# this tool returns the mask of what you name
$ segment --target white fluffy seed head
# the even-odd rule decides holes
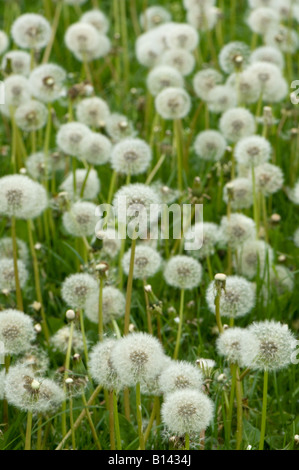
[[[134,279],[146,279],[153,276],[157,273],[160,268],[161,264],[161,257],[159,253],[154,249],[148,246],[138,245],[136,247],[134,261],[134,270],[133,275]],[[131,255],[131,248],[125,254],[122,262],[124,271],[128,276],[129,272]]]
[[[229,76],[227,80],[226,85],[234,89],[237,93],[239,97],[239,101],[244,104],[251,104],[257,102],[260,96],[261,92],[261,88],[260,83],[256,75],[252,73],[247,69],[245,71],[238,73],[234,73]]]
[[[217,351],[220,356],[224,356],[228,362],[232,363],[237,364],[242,367],[243,365],[241,350],[246,348],[250,348],[255,347],[256,343],[255,337],[246,329],[235,327],[233,328],[228,328],[217,338],[216,343]]]
[[[182,76],[186,76],[192,73],[194,69],[195,65],[195,60],[194,56],[190,51],[180,48],[174,49],[168,49],[161,54],[157,62],[160,65],[166,65],[175,68]]]
[[[30,349],[32,343],[36,337],[32,319],[27,315],[20,311],[13,309],[8,309],[0,312],[0,340],[4,346],[4,354],[11,355],[18,355]]]
[[[269,141],[265,138],[261,136],[257,135],[251,135],[253,136],[246,137],[240,140],[236,145],[234,153],[236,160],[239,164],[251,169],[253,166],[257,166],[261,164],[265,163],[270,159],[271,153],[271,145]]]
[[[121,246],[121,242],[119,238],[118,239],[118,234],[116,230],[112,228],[106,228],[105,230],[97,232],[96,237],[101,240],[102,240],[102,252],[106,255],[107,255],[111,258],[112,258],[116,257],[119,252]]]
[[[141,139],[133,138],[128,138],[123,140],[116,144],[112,150],[111,159],[111,163],[112,167],[116,172],[121,174],[132,175],[141,174],[145,172],[148,168],[150,164],[152,158],[152,154],[150,146],[146,142]]]
[[[107,17],[101,10],[97,9],[92,9],[94,10],[87,11],[81,16],[80,21],[81,22],[88,23],[95,27],[98,32],[102,34],[106,34],[108,32],[109,28],[109,20]]]
[[[135,137],[136,132],[131,121],[129,121],[127,117],[118,113],[112,113],[106,120],[106,130],[108,134],[115,143],[127,137]]]
[[[170,22],[171,20],[171,14],[168,10],[161,6],[155,6],[157,5],[150,7],[145,9],[143,13],[140,16],[140,23],[143,30],[149,30],[158,26],[164,23]]]
[[[286,96],[288,89],[284,84],[284,79],[282,75],[281,71],[275,64],[268,62],[255,62],[248,67],[247,72],[251,74],[256,76],[260,84],[261,92],[263,96],[264,101],[273,102],[278,102]]]
[[[207,222],[197,223],[186,232],[185,238],[188,242],[193,244],[198,243],[198,247],[202,244],[201,248],[197,250],[193,250],[188,253],[195,258],[203,259],[214,254],[217,244],[219,240],[219,227],[215,223]],[[185,242],[185,250],[186,248],[186,240]]]
[[[172,23],[172,27],[170,27],[167,35],[166,36],[166,43],[169,48],[174,49],[183,49],[187,51],[191,51],[195,50],[198,45],[199,41],[199,35],[197,31],[194,27],[189,24],[185,23]]]
[[[14,216],[19,219],[33,219],[40,215],[44,211],[48,204],[47,194],[43,186],[24,175],[19,175],[9,175],[5,176],[0,179],[0,213],[7,216]]]
[[[224,317],[236,318],[241,317],[249,313],[255,307],[255,292],[252,283],[240,276],[226,276],[225,289],[221,289],[220,306],[220,315]],[[206,298],[208,306],[211,312],[215,314],[215,300],[216,292],[215,281],[212,281],[209,286],[206,293]]]
[[[83,22],[72,23],[67,30],[65,34],[65,42],[67,47],[75,56],[79,61],[90,61],[107,55],[111,46],[109,39],[103,34],[99,33],[95,27],[92,24]]]
[[[231,213],[230,217],[224,216],[222,217],[220,226],[221,236],[220,236],[222,241],[225,245],[229,245],[233,247],[237,247],[254,238],[255,236],[255,222],[250,218],[242,214],[238,213]]]
[[[80,159],[86,161],[91,164],[96,166],[105,164],[109,161],[111,157],[112,145],[109,139],[105,136],[99,133],[91,132],[82,139],[79,146],[79,150],[78,154]]]
[[[34,374],[31,368],[27,367],[22,364],[16,364],[10,368],[5,381],[5,393],[8,403],[23,411],[29,411],[33,413],[47,414],[52,413],[59,407],[65,398],[63,391],[54,381],[46,378],[35,378]]]
[[[6,258],[2,258],[0,261],[0,291],[6,290],[9,291],[16,291],[16,279],[13,259]],[[25,286],[29,276],[28,272],[23,261],[21,260],[17,260],[18,276],[21,290]]]
[[[134,386],[138,382],[146,385],[149,382],[155,379],[158,374],[162,370],[164,354],[163,349],[159,341],[151,335],[141,332],[130,334],[117,341],[111,353],[111,357],[112,363],[120,379],[122,386]]]
[[[86,301],[89,295],[90,295],[97,290],[97,283],[95,279],[89,274],[85,273],[77,273],[69,276],[65,279],[62,285],[61,292],[62,297],[64,301],[74,309],[84,309]]]
[[[222,74],[216,70],[211,68],[210,68],[197,72],[193,78],[193,87],[197,96],[202,99],[206,99],[207,95],[212,91],[214,87],[221,84],[223,80]]]
[[[262,46],[257,48],[251,53],[250,60],[251,63],[260,62],[268,62],[273,64],[277,66],[281,70],[283,70],[284,66],[284,57],[281,51],[275,47],[271,46]]]
[[[53,169],[53,160],[49,159],[44,152],[38,152],[28,156],[25,163],[27,171],[30,176],[36,180],[40,180],[47,179],[52,175]]]
[[[16,109],[15,114],[15,120],[16,124],[22,131],[29,132],[38,130],[44,127],[47,121],[48,114],[47,109],[45,105],[35,100],[29,100],[22,104]]]
[[[239,273],[247,278],[251,279],[258,274],[260,278],[264,278],[269,268],[272,264],[274,256],[273,251],[269,244],[261,240],[250,240],[243,244],[237,251],[238,261],[237,268]]]
[[[196,137],[194,144],[194,151],[201,159],[209,161],[219,161],[224,155],[226,150],[227,144],[226,140],[221,133],[215,130],[207,130],[199,133]]]
[[[157,191],[147,185],[140,183],[135,183],[128,185],[122,186],[115,194],[113,201],[114,210],[118,219],[127,224],[128,222],[136,220],[136,213],[139,223],[139,230],[144,231],[151,220],[154,224],[157,220],[160,213],[160,199]],[[124,220],[124,216],[126,216],[126,220]]]
[[[293,292],[294,288],[294,273],[285,266],[281,265],[274,265],[270,271],[270,282],[272,287],[276,292],[278,296],[280,296],[288,292]]]
[[[14,41],[20,48],[25,49],[40,49],[45,47],[48,43],[50,41],[52,29],[48,21],[42,16],[38,14],[31,13],[27,13],[18,17],[14,22],[11,29],[11,33]]]
[[[186,361],[171,361],[169,365],[163,370],[160,376],[159,381],[160,388],[163,394],[167,394],[172,393],[178,390],[187,389],[192,389],[200,391],[203,386],[203,377],[202,373],[199,368],[191,364]]]
[[[50,343],[54,351],[57,351],[65,355],[68,349],[70,334],[70,326],[64,326],[57,331],[50,339]],[[77,353],[81,353],[84,348],[82,336],[81,332],[74,328],[72,339],[72,350]]]
[[[254,169],[255,176],[256,190],[267,196],[273,194],[280,190],[282,188],[284,179],[283,172],[279,166],[268,163],[263,163]]]
[[[231,108],[234,108],[237,104],[237,95],[236,90],[228,86],[224,85],[218,85],[213,88],[206,98],[208,107],[211,112],[217,114],[222,113],[226,111]]]
[[[85,98],[79,102],[76,108],[76,116],[78,121],[84,124],[89,127],[97,129],[102,126],[110,115],[110,110],[108,105],[105,100],[98,97],[92,97],[90,98]]]
[[[267,370],[272,371],[281,369],[288,366],[291,362],[293,353],[296,347],[296,341],[295,337],[286,324],[282,324],[273,320],[271,321],[266,320],[261,322],[254,322],[247,330],[256,338],[256,343],[249,348],[248,345],[241,350],[242,356],[242,360],[245,366],[255,370]]]
[[[74,191],[73,178],[74,177],[73,173],[70,173],[60,186],[60,189],[67,192],[71,200],[74,200],[80,198],[82,187],[86,178],[88,170],[84,169],[77,169],[75,173],[76,175],[76,195],[74,195]],[[82,197],[82,199],[90,200],[95,199],[100,191],[100,181],[97,174],[96,170],[92,169],[89,172]]]
[[[186,91],[182,88],[175,88],[169,87],[161,91],[157,96],[155,100],[155,104],[157,112],[165,119],[169,120],[177,119],[181,119],[185,117],[189,113],[191,106],[191,101],[190,97]]]
[[[162,406],[162,421],[172,435],[183,436],[187,433],[192,436],[197,436],[208,427],[213,417],[214,410],[213,401],[200,391],[186,389],[173,392],[167,395]]]
[[[11,237],[2,237],[0,240],[0,259],[4,258],[13,259],[13,248],[12,241]],[[23,240],[17,239],[17,244],[18,258],[23,261],[23,263],[27,264],[29,257],[29,253],[27,245]]]
[[[17,75],[12,75],[6,78],[3,83],[4,85],[5,98],[5,102],[9,107],[11,106],[15,108],[25,103],[30,100],[30,93],[29,84],[28,80],[24,76],[16,74]]]
[[[279,24],[279,16],[277,12],[273,9],[268,7],[261,7],[252,11],[249,16],[247,21],[250,28],[253,32],[259,34],[264,35],[268,30],[272,28],[276,28]]]
[[[71,206],[68,212],[64,213],[63,218],[63,225],[67,232],[76,237],[89,236],[93,235],[98,221],[97,217],[95,216],[96,210],[96,205],[90,202],[78,201]]]
[[[83,138],[90,134],[90,130],[85,124],[77,122],[69,122],[71,123],[64,124],[60,127],[57,133],[56,137],[56,141],[58,146],[63,152],[72,156],[78,156],[80,152],[80,145]]]
[[[112,286],[106,286],[103,288],[102,299],[102,303],[103,323],[107,324],[113,320],[119,318],[123,316],[125,311],[125,297],[123,293],[118,289]],[[87,317],[90,321],[94,323],[98,323],[99,319],[99,292],[100,291],[96,290],[88,296],[86,301],[85,308],[85,313]]]
[[[167,65],[158,65],[152,69],[149,73],[147,77],[147,87],[152,95],[156,96],[158,94],[165,88],[170,87],[178,87],[183,88],[184,84],[184,80],[180,72],[174,67]]]
[[[221,49],[219,56],[219,63],[221,68],[224,72],[229,74],[235,71],[238,66],[237,60],[240,58],[242,59],[242,67],[244,68],[249,62],[250,50],[249,46],[245,43],[240,41],[235,41],[227,44]]]
[[[3,56],[1,65],[1,69],[6,71],[9,66],[11,73],[19,75],[28,76],[30,72],[30,63],[31,61],[30,54],[26,52],[17,50],[11,50]]]
[[[90,354],[89,361],[89,366],[90,374],[97,384],[101,385],[104,389],[109,390],[115,390],[119,391],[122,387],[121,388],[121,383],[116,370],[112,362],[111,355],[113,350],[117,343],[117,341],[113,339],[108,338],[100,342],[95,345],[92,350]]]
[[[244,108],[239,107],[230,109],[223,114],[220,120],[220,129],[224,136],[227,140],[232,142],[236,142],[242,138],[255,134],[256,125],[254,117],[251,112]]]
[[[246,209],[251,207],[253,203],[253,195],[252,182],[247,178],[236,178],[225,185],[223,189],[223,199],[227,205],[229,201],[230,202],[232,210],[236,211],[242,209]]]
[[[268,30],[264,37],[265,45],[275,47],[282,51],[283,53],[288,52],[292,54],[295,53],[299,46],[299,38],[298,34],[295,30],[281,24],[280,23],[279,27]]]
[[[29,83],[31,94],[37,99],[47,103],[56,101],[61,95],[63,88],[64,82],[66,79],[66,74],[65,70],[61,67],[55,64],[44,64],[35,68],[31,73],[29,77]]]
[[[200,263],[196,260],[188,256],[182,255],[178,255],[171,258],[167,263],[164,270],[164,277],[167,284],[174,287],[182,289],[192,289],[196,287],[200,284],[202,276],[202,267]]]

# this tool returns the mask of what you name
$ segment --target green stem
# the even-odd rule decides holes
[[[145,450],[145,444],[143,431],[142,424],[142,415],[141,398],[140,383],[139,381],[136,385],[136,408],[137,418],[138,428],[139,440],[139,444],[140,450]]]
[[[86,365],[86,369],[88,369],[88,362],[89,364],[88,356],[88,352],[86,336],[85,332],[84,321],[83,311],[81,308],[79,312],[80,318],[80,325],[83,342],[84,349],[84,353]]]
[[[179,320],[179,327],[178,327],[176,343],[175,348],[173,359],[176,360],[178,359],[179,350],[180,346],[180,342],[182,333],[183,320],[184,306],[184,298],[185,290],[183,289],[181,289],[180,303]]]
[[[131,247],[131,251],[130,264],[127,284],[126,303],[125,313],[124,328],[124,334],[127,335],[129,331],[130,318],[131,302],[132,292],[133,280],[134,264],[135,256],[136,242],[137,240],[134,233]]]
[[[23,450],[31,450],[31,442],[32,424],[32,412],[28,411],[27,414],[27,423],[26,430],[25,445],[25,449]]]
[[[221,335],[223,332],[223,328],[221,318],[220,310],[220,306],[221,290],[219,289],[216,294],[215,301],[215,305],[216,321],[219,332]]]
[[[190,450],[190,437],[188,433],[185,433],[185,450]]]
[[[92,432],[93,438],[98,449],[98,450],[102,450],[102,447],[98,438],[97,433],[92,420],[91,415],[89,411],[88,406],[84,392],[84,390],[82,390],[82,400],[84,404],[85,409],[88,422]]]
[[[114,450],[116,449],[115,440],[114,418],[114,409],[113,394],[113,390],[109,391],[109,424],[110,444],[110,450]]]
[[[113,389],[113,397],[114,417],[115,430],[116,440],[116,449],[118,450],[122,450],[121,438],[120,431],[119,421],[118,408],[118,401],[116,392]]]
[[[237,365],[235,364],[231,364],[231,372],[232,378],[231,385],[230,398],[229,403],[228,418],[227,433],[228,437],[228,441],[229,441],[231,433],[232,421],[234,402],[235,391],[236,385],[236,381]]]
[[[260,441],[259,446],[259,450],[263,450],[264,448],[265,433],[266,429],[267,408],[267,402],[268,382],[268,370],[265,370],[264,373],[263,395],[262,415],[261,428]]]
[[[99,296],[98,316],[98,328],[99,340],[102,341],[103,341],[103,290],[104,280],[102,276],[100,277]]]
[[[243,407],[242,398],[243,394],[242,387],[242,383],[240,380],[240,371],[238,366],[236,369],[236,388],[237,410],[237,423],[236,444],[236,450],[240,450],[241,449],[243,430]]]
[[[72,449],[75,450],[76,450],[76,441],[74,425],[73,412],[73,402],[71,394],[69,396],[69,405],[70,421],[71,431],[72,445]]]
[[[13,248],[13,259],[15,278],[16,292],[17,302],[17,306],[18,310],[23,311],[23,305],[22,294],[20,285],[18,268],[17,259],[17,248],[16,227],[16,220],[15,216],[12,216],[11,221],[12,246]]]

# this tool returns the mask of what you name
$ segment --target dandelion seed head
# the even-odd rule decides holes
[[[202,244],[201,248],[197,250],[193,250],[188,253],[195,258],[203,259],[214,254],[217,244],[219,240],[219,227],[215,223],[207,222],[200,223],[196,224],[187,231],[185,235],[185,240],[188,240],[188,243],[198,243],[198,246]]]
[[[4,31],[0,30],[0,55],[1,55],[8,49],[9,45],[9,39],[7,35]]]
[[[3,83],[4,84],[5,96],[6,104],[15,108],[29,101],[30,99],[30,95],[29,84],[28,80],[24,76],[15,74],[17,75],[12,75],[6,78]]]
[[[271,145],[269,141],[265,138],[261,136],[255,135],[250,136],[242,139],[236,144],[235,151],[235,157],[238,163],[246,167],[251,168],[253,164],[254,168],[255,167],[261,164],[265,163],[270,159],[271,153]]]
[[[232,142],[236,142],[242,138],[255,134],[256,125],[254,117],[251,112],[244,108],[238,108],[233,108],[226,111],[222,116],[220,120],[220,129],[224,136],[227,140]]]
[[[216,343],[217,351],[220,356],[223,356],[231,363],[237,364],[242,367],[243,365],[241,352],[242,348],[256,348],[256,340],[254,336],[246,329],[237,327],[226,329],[217,339]]]
[[[71,199],[73,200],[80,197],[81,193],[82,187],[86,178],[88,170],[84,169],[77,169],[75,173],[76,175],[76,195],[74,195],[73,173],[70,173],[60,186],[60,189],[67,192]],[[82,199],[91,200],[95,199],[99,193],[101,185],[96,170],[92,169],[89,172],[86,182],[83,194]]]
[[[187,389],[185,390],[179,390],[166,395],[161,411],[162,413],[162,421],[169,431],[177,436],[183,436],[187,433],[192,436],[197,436],[208,427],[213,417],[214,411],[214,405],[210,398],[209,398],[200,391]]]
[[[197,155],[204,160],[213,161],[219,161],[224,155],[226,150],[227,144],[226,140],[221,133],[215,130],[207,130],[199,133],[196,137],[194,144],[194,150]]]
[[[219,10],[212,6],[213,7],[206,6],[208,7],[203,7],[200,5],[194,5],[188,9],[187,14],[187,22],[195,28],[200,31],[209,31],[213,29],[216,25],[217,21],[219,17]]]
[[[13,259],[13,250],[12,241],[11,237],[2,237],[0,240],[0,259],[4,258],[9,259]],[[26,264],[28,261],[29,257],[29,253],[27,245],[23,240],[17,239],[17,244],[18,258]]]
[[[108,104],[102,99],[98,97],[93,97],[89,98],[85,98],[79,102],[76,108],[76,117],[79,122],[84,124],[89,127],[96,129],[100,127],[102,122],[106,122],[106,119],[110,116],[110,112]]]
[[[157,96],[155,100],[155,104],[157,112],[165,119],[181,119],[185,117],[189,112],[191,107],[191,102],[190,97],[186,91],[182,88],[177,88],[169,87],[161,91]]]
[[[62,285],[61,292],[62,297],[65,302],[70,306],[75,309],[83,309],[85,305],[87,299],[90,294],[97,290],[97,283],[95,279],[89,274],[85,273],[77,273],[68,276],[64,281]]]
[[[171,258],[167,263],[164,270],[164,277],[167,284],[174,287],[182,289],[192,289],[196,287],[200,284],[202,276],[202,267],[200,263],[195,259],[185,255],[176,255]]]
[[[161,92],[164,88],[171,87],[176,87],[183,88],[184,84],[184,80],[180,72],[174,67],[167,65],[158,65],[153,68],[150,72],[147,77],[147,86],[151,94],[155,96]]]
[[[232,213],[229,218],[227,216],[223,216],[220,223],[221,239],[224,244],[228,244],[233,247],[237,247],[248,241],[253,239],[255,236],[255,222],[250,218],[242,214],[238,213]]]
[[[186,361],[171,361],[169,365],[162,372],[159,379],[160,388],[163,394],[167,394],[172,393],[178,390],[188,389],[192,389],[200,391],[203,386],[203,377],[202,373],[198,367],[194,366]]]
[[[117,173],[134,175],[144,173],[148,168],[150,164],[152,158],[152,154],[150,146],[144,141],[140,139],[134,138],[128,138],[121,141],[115,145],[112,151],[111,158],[111,163],[112,167]]]
[[[292,354],[296,346],[295,337],[286,324],[282,324],[273,320],[270,321],[266,320],[259,322],[255,322],[249,326],[248,331],[256,338],[256,344],[251,347],[245,344],[241,351],[241,352],[244,365],[254,370],[267,370],[271,371],[281,369],[291,364]]]
[[[195,60],[194,56],[190,51],[180,48],[173,49],[169,49],[163,52],[159,58],[157,62],[158,65],[162,65],[169,66],[176,69],[182,76],[186,76],[191,74],[194,69],[195,65]]]
[[[76,57],[78,60],[85,61],[83,60],[90,61],[105,56],[109,51],[111,46],[108,38],[104,35],[98,32],[96,28],[92,24],[83,22],[77,22],[69,26],[64,37],[66,46]]]
[[[281,51],[275,47],[271,46],[261,46],[256,49],[251,53],[250,60],[251,63],[260,62],[267,62],[271,63],[275,65],[281,70],[283,70],[284,66],[284,57]]]
[[[100,10],[96,9],[95,9],[88,11],[83,14],[80,19],[80,22],[87,23],[91,24],[98,32],[102,34],[106,34],[108,32],[109,28],[109,20],[105,14]]]
[[[64,326],[57,331],[50,339],[50,343],[54,351],[57,351],[65,355],[68,349],[70,334],[70,326]],[[72,349],[77,353],[81,353],[84,348],[83,342],[82,335],[77,329],[74,329],[72,339]]]
[[[171,16],[170,12],[166,9],[160,6],[151,6],[153,7],[146,8],[142,14],[140,16],[140,23],[143,30],[149,30],[158,26],[164,23],[167,23],[171,21]]]
[[[221,68],[225,73],[229,74],[235,71],[236,67],[236,58],[241,56],[242,60],[242,64],[244,68],[249,62],[250,52],[250,48],[246,43],[239,41],[234,41],[225,45],[221,50],[219,56],[219,63]]]
[[[9,291],[16,291],[16,278],[15,274],[14,263],[12,259],[6,258],[2,258],[0,261],[0,291],[6,290]],[[28,279],[29,275],[24,263],[22,260],[17,260],[18,276],[19,278],[20,288],[24,288]]]
[[[47,158],[46,154],[43,152],[38,152],[31,155],[27,158],[25,163],[28,174],[34,179],[37,180],[48,179],[52,175],[53,169],[53,161]]]
[[[232,210],[237,211],[235,210],[244,209],[251,207],[253,203],[252,182],[247,178],[236,178],[225,185],[223,189],[223,199],[227,205],[229,201],[230,202]]]
[[[36,334],[33,326],[33,322],[29,315],[27,315],[20,311],[13,309],[7,309],[0,312],[0,340],[4,346],[4,353],[10,355],[18,355],[25,352],[31,347],[31,343],[35,340]]]
[[[66,79],[66,71],[61,67],[55,64],[44,64],[35,68],[31,73],[29,77],[29,82],[30,90],[32,95],[39,100],[47,103],[56,101],[61,95],[63,89],[63,85]]]
[[[148,246],[138,245],[136,247],[134,261],[134,270],[133,275],[134,279],[146,279],[153,276],[157,273],[160,268],[161,264],[161,257],[159,253],[154,249]],[[131,255],[131,249],[125,253],[122,262],[124,271],[128,276],[129,272]]]
[[[108,134],[115,143],[125,138],[130,137],[134,137],[136,133],[133,126],[132,122],[128,120],[126,116],[116,113],[112,113],[106,120],[106,130]]]
[[[226,83],[227,86],[232,88],[238,92],[240,102],[246,104],[250,104],[254,103],[258,101],[261,93],[261,86],[257,76],[249,70],[247,69],[239,73],[238,74],[234,73],[229,76]]]
[[[103,323],[106,324],[123,316],[125,311],[125,297],[123,293],[118,289],[112,286],[104,286],[102,294],[102,303]],[[86,301],[85,308],[85,313],[87,317],[90,321],[94,323],[98,323],[99,319],[99,291],[97,290],[88,296]]]
[[[64,399],[64,395],[63,391],[53,380],[45,378],[35,378],[34,374],[31,368],[27,367],[22,364],[16,364],[10,368],[5,381],[5,393],[8,403],[23,411],[29,411],[35,414],[37,413],[44,414],[54,412],[60,406]]]
[[[80,146],[81,142],[85,136],[90,135],[90,130],[85,124],[77,122],[69,122],[71,123],[64,124],[60,127],[57,133],[56,137],[56,141],[59,148],[65,153],[73,156],[77,156],[80,152]]]
[[[34,100],[29,100],[19,106],[18,107],[15,112],[15,121],[17,125],[22,131],[29,132],[38,130],[44,127],[47,121],[48,114],[47,109],[43,104],[38,101]]]
[[[157,375],[162,370],[164,354],[163,349],[159,341],[151,335],[141,332],[132,333],[117,341],[111,353],[111,358],[113,366],[117,372],[118,375],[123,386],[132,386],[138,382],[147,384],[146,383],[155,379]]]
[[[30,54],[26,52],[17,50],[11,50],[3,56],[1,65],[1,69],[5,71],[8,66],[8,62],[10,65],[11,71],[13,74],[20,75],[27,77],[30,72]]]
[[[226,111],[231,108],[234,108],[237,104],[237,95],[235,90],[225,85],[219,85],[214,87],[207,97],[207,102],[210,112],[218,114]]]
[[[0,178],[0,213],[9,216],[14,216],[19,219],[33,219],[40,215],[44,211],[48,204],[47,195],[43,186],[24,175],[19,175],[8,175]]]
[[[260,277],[264,278],[267,265],[271,266],[274,257],[272,248],[267,243],[262,240],[248,240],[247,242],[237,249],[238,263],[238,268],[241,275],[251,279],[259,272]]]
[[[52,31],[49,23],[46,18],[38,14],[32,13],[25,13],[27,14],[20,15],[14,22],[11,29],[11,33],[14,41],[17,45],[19,47],[23,49],[41,49],[45,47],[50,40]]]
[[[297,32],[293,29],[287,27],[281,24],[277,28],[269,29],[266,33],[264,37],[265,45],[275,47],[284,52],[288,52],[292,54],[296,52],[299,46],[299,37]]]
[[[216,70],[211,68],[207,68],[196,73],[193,79],[193,87],[197,96],[202,99],[206,99],[207,96],[216,86],[221,84],[223,80],[222,74]]]
[[[267,196],[275,193],[281,189],[283,185],[284,179],[283,172],[279,166],[268,163],[264,163],[254,168],[256,186],[257,190]]]
[[[253,10],[250,14],[247,21],[250,28],[253,32],[259,34],[264,35],[266,31],[272,28],[276,28],[279,24],[279,16],[277,12],[273,9],[268,7],[260,7]]]
[[[117,343],[117,341],[113,339],[108,338],[100,342],[95,345],[92,350],[90,354],[89,365],[90,370],[90,374],[97,384],[101,385],[104,389],[109,390],[114,390],[119,391],[122,387],[122,385],[112,361],[111,356],[113,350]]]

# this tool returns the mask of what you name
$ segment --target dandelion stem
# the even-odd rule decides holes
[[[113,390],[109,391],[109,423],[110,443],[110,450],[114,450],[116,449],[115,440],[114,418],[114,411],[113,394]]]
[[[115,432],[116,438],[116,449],[118,450],[122,450],[121,438],[120,431],[119,421],[118,408],[118,399],[115,390],[112,391],[113,395],[113,399],[114,415]]]
[[[228,417],[228,421],[227,430],[228,440],[230,439],[232,422],[233,410],[234,405],[234,401],[236,385],[236,381],[237,365],[235,364],[231,364],[230,368],[231,370],[231,374],[232,378],[231,383],[230,397],[229,404]]]
[[[31,450],[31,442],[32,424],[32,412],[28,411],[27,416],[26,436],[25,439],[25,449],[23,450]]]
[[[142,415],[141,398],[140,383],[139,381],[136,385],[136,406],[137,418],[138,428],[139,440],[139,444],[140,450],[145,450],[145,443],[143,431],[142,426]]]
[[[265,370],[264,373],[263,395],[262,415],[261,428],[260,441],[259,446],[259,450],[263,450],[264,448],[265,433],[266,429],[267,408],[267,403],[268,383],[268,370]]]
[[[133,281],[134,263],[135,257],[136,241],[137,239],[134,232],[133,236],[131,248],[130,264],[127,285],[126,302],[124,326],[124,334],[127,335],[129,331],[130,317],[131,303],[132,291]]]
[[[102,276],[100,277],[99,296],[98,316],[98,328],[99,340],[102,341],[103,341],[103,290],[104,280]]]
[[[102,450],[102,447],[98,438],[97,433],[92,420],[91,415],[89,411],[88,406],[84,392],[84,390],[82,390],[82,400],[84,404],[85,409],[88,422],[92,432],[93,438],[98,449],[98,450]]]
[[[178,329],[176,342],[174,354],[173,359],[176,360],[178,359],[179,350],[182,331],[183,322],[184,304],[184,298],[185,290],[183,289],[181,289],[180,303],[179,318],[179,325]]]
[[[84,321],[83,311],[81,308],[79,312],[80,318],[80,325],[83,342],[84,349],[84,353],[86,365],[86,369],[88,369],[88,362],[89,364],[88,356],[88,352],[86,336],[85,332]]]
[[[13,250],[13,259],[15,278],[16,292],[17,302],[17,306],[18,310],[23,311],[23,303],[21,289],[20,285],[18,268],[17,259],[17,248],[16,227],[16,220],[15,216],[12,216],[11,221],[12,246]]]
[[[185,450],[190,450],[190,437],[188,433],[185,433]]]
[[[236,450],[240,450],[241,448],[242,441],[243,427],[243,413],[242,394],[243,396],[242,389],[242,383],[240,380],[240,371],[238,366],[236,369],[236,388],[237,410],[237,423],[236,444]]]
[[[58,28],[59,22],[61,15],[63,3],[62,1],[58,1],[55,11],[52,27],[52,31],[50,40],[46,47],[42,61],[42,64],[46,64],[49,60],[54,42],[55,41],[56,33]]]
[[[72,445],[72,449],[75,450],[76,448],[76,441],[74,425],[73,412],[73,400],[71,394],[69,396],[69,405],[70,421],[71,431]]]

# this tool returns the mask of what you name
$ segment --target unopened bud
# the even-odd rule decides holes
[[[76,315],[74,310],[70,309],[68,311],[67,309],[66,316],[67,320],[72,321],[75,319]]]

